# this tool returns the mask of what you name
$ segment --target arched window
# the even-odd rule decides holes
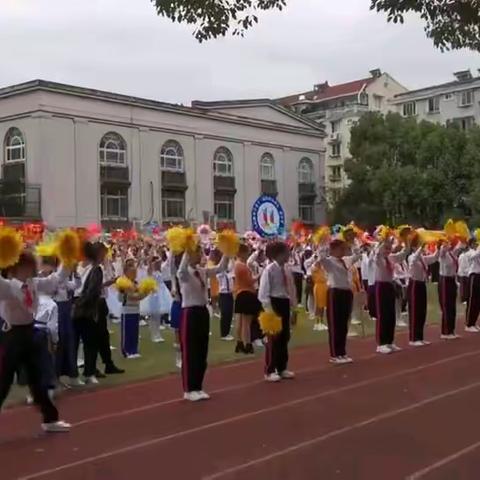
[[[114,132],[108,132],[101,140],[99,148],[99,158],[100,164],[115,166],[127,166],[126,157],[126,144],[123,138],[118,134]]]
[[[183,149],[179,143],[173,140],[168,140],[162,147],[160,155],[160,163],[162,171],[167,171],[184,172],[184,156]]]
[[[314,183],[313,166],[312,162],[309,158],[305,157],[300,160],[298,171],[298,182],[302,184],[310,183]]]
[[[261,180],[275,180],[275,164],[273,156],[269,153],[265,153],[262,157],[260,163],[260,174]]]
[[[229,149],[221,147],[216,150],[214,157],[214,175],[218,176],[222,176],[233,177],[233,156]]]
[[[23,135],[18,128],[12,127],[8,131],[5,137],[5,151],[4,160],[6,164],[17,162],[24,162],[26,157],[25,156],[25,143]]]

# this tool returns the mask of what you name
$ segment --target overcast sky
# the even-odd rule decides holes
[[[228,38],[198,44],[191,34],[192,28],[176,24],[157,16],[150,0],[0,0],[0,47],[2,63],[0,70],[0,85],[4,86],[39,78],[172,102],[189,104],[192,99],[206,100],[281,96],[310,89],[313,84],[327,80],[332,84],[366,77],[370,69],[378,67],[390,74],[407,87],[416,88],[451,80],[452,72],[466,68],[480,69],[480,54],[466,51],[442,54],[425,38],[421,22],[414,17],[404,26],[388,25],[383,15],[369,11],[370,0],[290,0],[286,11],[261,14],[259,25],[244,38]]]

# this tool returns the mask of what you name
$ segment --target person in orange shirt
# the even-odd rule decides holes
[[[211,317],[214,315],[218,316],[218,312],[219,294],[220,290],[219,283],[218,279],[214,276],[209,278],[210,309],[210,313]],[[221,252],[217,249],[213,249],[209,252],[207,264],[207,267],[213,267],[217,265],[220,261],[222,257]]]
[[[315,304],[315,323],[313,329],[315,331],[323,331],[329,329],[324,323],[326,307],[327,307],[327,280],[326,273],[320,264],[316,263],[312,268],[311,273],[313,284],[313,292]]]
[[[259,312],[261,307],[256,294],[255,282],[257,281],[248,267],[247,263],[250,253],[249,247],[242,243],[237,254],[237,260],[234,267],[235,289],[235,304],[234,308],[235,316],[235,334],[237,342],[235,352],[240,353],[250,354],[254,352],[251,340],[251,325],[252,321]]]

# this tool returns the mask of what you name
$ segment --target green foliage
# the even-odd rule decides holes
[[[469,48],[480,52],[480,0],[370,0],[370,9],[387,14],[388,21],[396,23],[404,23],[406,14],[411,12],[419,14],[425,22],[425,30],[428,37],[432,39],[435,45],[442,50]],[[243,36],[246,31],[258,22],[257,12],[277,9],[282,10],[287,4],[287,0],[152,0],[159,15],[166,17],[175,22],[184,23],[195,26],[194,36],[199,42],[224,36],[231,31],[233,35]]]
[[[404,118],[395,112],[384,116],[374,111],[364,115],[352,129],[350,147],[351,159],[347,160],[345,168],[351,182],[332,213],[334,222],[345,222],[353,219],[361,224],[371,226],[386,222],[392,225],[407,223],[433,228],[441,226],[448,217],[453,217],[470,219],[474,222],[480,222],[480,186],[476,180],[480,172],[480,127],[465,132],[454,126],[447,127],[423,121],[418,123],[413,118]]]

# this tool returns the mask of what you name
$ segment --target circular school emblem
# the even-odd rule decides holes
[[[264,195],[257,199],[252,208],[252,220],[253,230],[263,237],[281,236],[284,232],[285,226],[285,216],[284,211],[280,203],[275,198]]]

